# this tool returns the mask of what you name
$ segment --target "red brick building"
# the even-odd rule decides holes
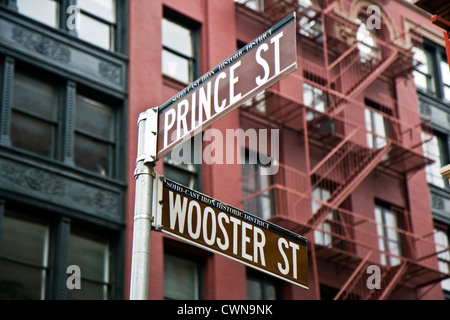
[[[279,153],[275,154],[246,143],[237,148],[274,157],[279,164],[278,173],[272,176],[263,175],[263,164],[227,164],[175,165],[169,155],[157,162],[156,171],[212,197],[261,217],[308,238],[309,291],[255,271],[227,258],[198,249],[157,232],[151,232],[149,299],[443,299],[450,289],[448,282],[440,282],[449,277],[448,227],[450,223],[450,195],[448,182],[439,177],[439,161],[448,158],[447,122],[450,93],[450,75],[443,73],[446,61],[442,59],[442,31],[430,23],[428,15],[407,1],[292,0],[129,1],[129,72],[128,121],[126,225],[124,283],[125,297],[129,296],[135,181],[133,175],[137,151],[137,120],[141,112],[161,104],[293,11],[297,14],[297,43],[298,67],[296,71],[211,126],[216,129],[279,129]],[[369,265],[378,266],[381,276],[380,289],[370,289],[367,284]],[[203,140],[203,149],[209,142]]]

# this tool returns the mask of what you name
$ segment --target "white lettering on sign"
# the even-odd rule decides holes
[[[297,250],[299,249],[299,245],[290,241],[289,242],[285,239],[281,237],[278,241],[278,247],[283,259],[284,264],[278,263],[277,265],[280,272],[285,275],[289,274],[292,269],[292,274],[293,278],[297,279]],[[285,249],[289,250],[289,247],[292,248],[292,259],[290,264],[289,259],[286,254]]]
[[[301,286],[307,287],[307,239],[251,214],[236,208],[165,178],[163,178],[162,206],[161,215],[156,221],[158,230],[170,235],[175,236],[192,244],[233,259],[267,273]]]
[[[231,245],[233,254],[239,255],[243,258],[265,266],[266,264],[264,248],[266,241],[263,231],[258,227],[232,216],[228,217],[224,212],[217,213],[212,207],[206,206],[203,212],[198,202],[170,191],[169,192],[170,229],[183,233],[187,230],[188,235],[194,240],[201,238],[206,244],[211,245],[217,244],[220,249],[225,251],[230,249]],[[232,234],[230,235],[225,226],[232,224]],[[251,250],[247,244],[250,244]],[[229,242],[232,238],[232,243]]]

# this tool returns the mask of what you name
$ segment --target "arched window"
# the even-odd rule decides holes
[[[357,46],[360,54],[360,60],[362,63],[366,63],[370,62],[375,63],[380,57],[380,49],[376,39],[377,35],[376,33],[376,29],[368,27],[367,22],[367,18],[364,14],[360,14],[356,20],[356,23],[360,25],[356,33],[356,39],[358,42]]]

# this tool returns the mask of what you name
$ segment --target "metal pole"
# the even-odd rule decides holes
[[[138,141],[138,153],[134,175],[136,180],[135,195],[135,200],[132,255],[131,268],[130,293],[130,300],[148,300],[148,294],[149,272],[150,252],[150,239],[153,216],[152,208],[153,194],[153,187],[155,176],[154,168],[155,164],[154,160],[156,156],[153,151],[155,146],[157,127],[157,119],[155,124],[156,117],[154,111],[150,110],[141,114],[138,121],[138,128],[139,132]]]
[[[143,161],[139,161],[136,167],[135,176],[136,180],[135,205],[133,235],[133,241],[130,290],[130,300],[144,300],[148,299],[149,256],[150,254],[150,237],[152,217],[151,215],[153,186],[154,175],[153,166],[144,164]]]

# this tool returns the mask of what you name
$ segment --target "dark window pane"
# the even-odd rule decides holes
[[[3,220],[1,251],[1,256],[22,261],[28,263],[40,266],[46,265],[46,257],[44,254],[47,250],[48,227],[43,224],[19,219],[13,217],[5,216]]]
[[[108,164],[110,159],[109,152],[109,144],[101,142],[95,139],[86,136],[82,134],[75,134],[75,164],[79,167],[83,168],[87,170],[101,174],[103,176],[107,176],[109,173],[109,168]]]
[[[13,107],[16,109],[25,111],[37,116],[52,120],[56,119],[56,89],[55,87],[36,78],[17,72],[16,71],[14,78],[14,84]]]
[[[107,298],[105,289],[105,285],[91,282],[86,280],[81,279],[81,290],[73,289],[75,290],[68,290],[68,300],[102,300]]]
[[[45,295],[46,268],[48,264],[49,240],[49,229],[47,225],[34,221],[22,219],[18,215],[14,214],[14,216],[7,212],[2,222],[0,261],[0,299],[43,299]]]
[[[81,96],[77,96],[76,117],[76,129],[110,141],[111,141],[113,136],[112,127],[113,113],[112,109],[104,105],[97,102]]]
[[[70,241],[70,263],[77,265],[83,269],[83,277],[91,280],[104,281],[105,279],[105,270],[107,270],[108,247],[106,239],[99,238],[95,239],[75,234],[71,234]]]
[[[110,167],[113,160],[112,156],[114,145],[114,112],[112,108],[98,102],[82,96],[77,96],[76,114],[75,123],[75,164],[80,167],[100,174],[106,177],[110,172]]]
[[[165,254],[164,259],[164,295],[166,299],[182,300],[191,300],[199,298],[198,285],[198,265],[193,261]]]
[[[45,286],[45,276],[42,270],[0,259],[0,300],[27,300],[31,299],[35,300],[44,299],[43,295]]]
[[[11,141],[13,146],[44,156],[51,156],[53,130],[53,126],[48,123],[14,111],[12,112],[11,131]]]
[[[78,266],[81,271],[81,290],[69,290],[69,299],[107,299],[107,291],[109,279],[109,271],[110,267],[109,260],[109,243],[105,238],[91,235],[72,233],[70,237],[69,254],[69,264]]]

